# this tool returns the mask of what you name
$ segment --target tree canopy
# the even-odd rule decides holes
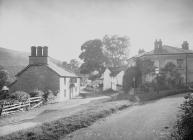
[[[0,71],[0,89],[1,91],[2,87],[6,85],[6,86],[10,84],[11,83],[11,79],[9,75],[8,71],[6,71],[1,65],[0,68],[1,66]]]
[[[165,66],[165,67],[161,69],[162,73],[162,76],[165,78],[165,82],[167,82],[168,86],[172,87],[176,87],[181,85],[183,80],[183,79],[177,68],[177,67],[174,63],[170,62],[168,62]]]
[[[141,54],[145,52],[145,50],[143,49],[139,49],[138,52],[138,54]]]
[[[154,63],[154,62],[149,59],[143,59],[145,60],[139,59],[136,60],[136,65],[132,67],[129,67],[124,74],[123,79],[123,88],[126,93],[131,89],[129,88],[132,88],[134,82],[135,86],[135,87],[139,87],[142,83],[143,76],[154,71],[155,70]]]
[[[77,74],[79,74],[80,61],[79,63],[79,61],[75,59],[71,59],[69,63],[65,61],[63,61],[62,66],[67,69]]]
[[[129,42],[129,38],[126,36],[119,36],[115,35],[111,36],[105,35],[103,39],[104,49],[105,54],[108,58],[109,62],[108,60],[108,65],[112,67],[119,67],[123,65],[126,61],[128,54],[128,49],[130,44]]]
[[[84,43],[81,47],[81,51],[82,51],[79,57],[82,61],[83,59],[83,63],[80,67],[80,72],[84,74],[88,74],[94,71],[96,71],[100,72],[103,68],[104,67],[106,62],[107,62],[107,59],[103,53],[103,44],[101,40],[97,39],[93,40],[90,40]]]
[[[90,40],[84,43],[81,47],[81,51],[82,51],[79,57],[79,58],[84,61],[80,67],[80,72],[84,74],[89,74],[94,71],[98,71],[100,73],[105,69],[103,68],[107,66],[110,67],[119,67],[124,65],[125,64],[128,53],[129,42],[129,38],[124,36],[122,37],[115,35],[111,36],[105,35],[103,39],[102,40],[98,39]]]

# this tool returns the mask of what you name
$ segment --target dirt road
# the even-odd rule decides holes
[[[157,140],[159,139],[164,140],[168,133],[168,132],[173,125],[176,120],[179,109],[178,110],[179,105],[184,101],[183,95],[174,96],[151,102],[146,104],[140,105],[135,106],[123,111],[117,113],[105,119],[100,121],[89,127],[75,132],[64,138],[62,139],[64,140],[68,139],[69,140]]]
[[[1,117],[0,120],[0,136],[6,135],[16,131],[25,129],[39,125],[45,122],[48,122],[69,116],[78,112],[84,108],[85,108],[88,103],[96,101],[105,99],[109,99],[111,97],[105,96],[99,96],[101,97],[97,97],[82,99],[77,99],[69,100],[64,102],[53,104],[49,104],[35,109],[28,112],[24,112],[16,113],[16,114],[5,117]]]

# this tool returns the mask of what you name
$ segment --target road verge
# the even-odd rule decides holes
[[[2,140],[48,140],[59,139],[69,134],[74,131],[91,125],[96,121],[107,116],[120,110],[122,110],[132,105],[132,103],[128,101],[124,100],[120,101],[113,101],[109,102],[92,104],[90,105],[85,109],[71,116],[60,119],[54,121],[48,122],[30,129],[23,130],[1,137],[0,138]]]

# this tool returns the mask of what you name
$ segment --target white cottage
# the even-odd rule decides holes
[[[106,90],[111,89],[115,91],[118,90],[118,86],[122,86],[123,77],[124,73],[124,68],[119,68],[115,67],[117,68],[106,68],[106,69],[103,74],[102,76],[103,82],[103,90]]]
[[[24,91],[29,93],[37,89],[43,91],[48,89],[52,91],[57,94],[57,101],[62,101],[67,100],[79,95],[80,89],[80,77],[79,77],[73,73],[62,68],[50,61],[50,59],[48,56],[48,47],[44,47],[38,46],[40,47],[33,47],[35,46],[31,47],[31,56],[29,56],[29,65],[26,67],[16,75],[16,81],[11,85],[10,90],[11,92],[18,91]]]

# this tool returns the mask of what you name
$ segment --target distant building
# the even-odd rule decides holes
[[[128,60],[128,67],[134,66],[136,64],[136,60],[139,59],[145,60],[146,59],[152,60],[154,62],[154,66],[159,69],[164,68],[165,65],[169,62],[171,62],[177,66],[179,72],[183,78],[183,82],[186,84],[193,82],[193,51],[191,50],[189,50],[189,46],[186,40],[184,43],[183,41],[182,48],[179,48],[166,45],[163,45],[161,40],[157,41],[157,39],[154,43],[154,48],[153,50],[149,52],[145,52],[141,54],[135,56],[129,59]],[[148,81],[152,81],[155,76],[155,74],[151,73],[149,74],[147,74],[143,80],[143,82]]]
[[[106,68],[106,69],[103,74],[102,76],[103,86],[103,90],[106,90],[111,89],[115,91],[118,90],[118,87],[123,85],[122,84],[122,83],[124,72],[125,69],[123,68],[114,67],[114,68],[112,67],[110,68]]]
[[[26,67],[16,75],[16,81],[11,85],[10,90],[11,92],[21,90],[19,91],[31,92],[38,89],[43,91],[46,90],[50,90],[56,93],[57,93],[57,99],[58,101],[62,101],[68,99],[70,99],[78,95],[79,95],[80,89],[80,77],[77,76],[73,73],[63,69],[55,64],[49,60],[48,53],[48,47],[38,47],[32,46],[31,49],[31,56],[29,56],[29,65]]]

